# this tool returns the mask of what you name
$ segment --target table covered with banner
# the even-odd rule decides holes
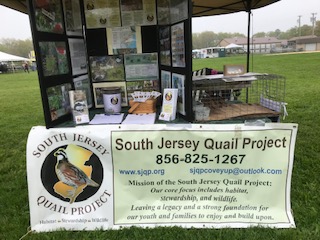
[[[27,168],[31,226],[34,231],[51,231],[60,229],[75,230],[116,229],[133,226],[144,227],[173,226],[203,228],[242,228],[256,226],[282,228],[293,228],[295,225],[291,209],[290,190],[297,128],[297,124],[267,123],[260,126],[253,126],[242,124],[185,124],[127,125],[103,125],[81,126],[70,128],[47,128],[40,126],[33,127],[29,134],[27,146]]]

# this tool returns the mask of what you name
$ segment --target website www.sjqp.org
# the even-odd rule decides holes
[[[119,172],[122,175],[137,175],[141,176],[158,175],[163,175],[165,174],[165,170],[163,169],[152,169],[154,170],[148,169],[131,170],[128,170],[120,169]]]
[[[234,175],[240,175],[244,174],[246,175],[265,174],[276,175],[280,175],[284,172],[280,169],[265,169],[261,167],[262,168],[232,168],[228,169],[224,168],[194,168],[189,168],[189,172],[194,175],[209,174],[218,174],[223,175],[221,174]]]

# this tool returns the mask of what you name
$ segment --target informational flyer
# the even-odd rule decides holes
[[[88,75],[84,75],[76,77],[73,79],[75,90],[81,90],[85,92],[87,100],[88,108],[90,108],[93,106],[91,88],[91,82]]]
[[[159,79],[158,66],[158,54],[156,53],[145,53],[141,54],[131,54],[125,55],[125,68],[126,80],[129,81],[144,80],[148,80],[152,79],[155,80]]]
[[[44,232],[61,230],[76,231],[119,229],[126,227],[170,227],[177,226],[187,228],[248,228],[252,227],[295,228],[290,196],[295,144],[298,128],[298,124],[267,123],[263,126],[252,126],[244,124],[132,124],[121,125],[115,124],[78,126],[74,128],[48,128],[41,126],[32,127],[28,136],[27,147],[27,175],[31,231]],[[79,175],[71,176],[76,170]]]
[[[178,93],[177,108],[177,112],[178,112],[183,115],[187,114],[186,113],[185,108],[185,75],[178,74],[174,73],[172,73],[172,88],[174,88],[178,89]]]
[[[63,6],[65,19],[66,31],[67,35],[71,36],[75,35],[76,36],[82,36],[83,34],[82,30],[83,26],[81,15],[80,3],[79,0],[67,0],[63,1]]]
[[[173,25],[171,28],[171,38],[172,58],[172,63],[173,67],[185,67],[185,49],[184,30],[184,23],[178,23],[180,24]]]
[[[107,0],[109,1],[101,0],[84,0],[84,4],[86,24],[88,29],[95,28],[117,27],[121,26],[120,13],[120,8],[119,1],[117,0]]]
[[[71,59],[72,73],[74,75],[78,75],[83,74],[88,72],[87,60],[86,49],[84,39],[73,38],[69,38],[68,40],[70,52]]]
[[[142,52],[141,33],[141,28],[139,27],[135,27],[131,26],[133,27],[123,27],[107,28],[107,33],[108,51],[109,55],[116,54],[125,54],[140,53]]]
[[[154,0],[121,0],[121,14],[122,26],[135,26],[152,25],[156,25],[157,21],[156,14],[156,1]]]

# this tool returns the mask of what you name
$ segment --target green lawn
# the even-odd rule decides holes
[[[295,153],[295,159],[292,180],[291,199],[292,207],[297,229],[271,229],[261,228],[239,229],[184,229],[176,227],[169,228],[141,229],[135,227],[121,230],[77,232],[63,231],[48,233],[30,233],[23,239],[78,239],[137,239],[141,240],[148,239],[228,239],[257,239],[261,240],[280,239],[306,239],[311,240],[320,238],[320,200],[318,192],[320,187],[320,181],[318,177],[320,167],[317,163],[320,159],[320,145],[318,141],[320,134],[320,110],[318,96],[320,92],[320,53],[308,53],[304,54],[280,55],[267,55],[253,56],[253,67],[249,71],[280,74],[287,78],[286,87],[286,99],[289,116],[282,122],[298,123],[299,127]],[[0,74],[0,100],[1,106],[0,123],[1,135],[0,142],[1,146],[0,151],[0,239],[18,239],[27,233],[29,225],[29,215],[28,196],[26,176],[26,143],[28,134],[32,126],[44,125],[44,121],[39,86],[36,72],[28,73]],[[222,70],[224,64],[242,64],[246,62],[246,56],[212,59],[194,59],[194,70],[206,67]]]

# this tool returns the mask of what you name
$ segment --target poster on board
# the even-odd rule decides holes
[[[120,0],[121,4],[121,16],[122,26],[135,26],[152,25],[156,25],[157,21],[156,14],[156,1],[154,0]]]
[[[66,30],[67,35],[72,36],[82,36],[83,34],[82,30],[83,25],[82,22],[80,4],[79,0],[67,0],[63,1],[63,7],[65,20]]]
[[[70,52],[71,62],[72,70],[72,74],[74,75],[78,75],[87,73],[88,70],[87,61],[86,49],[84,39],[70,38],[68,40]]]
[[[121,26],[119,1],[117,0],[102,1],[84,0],[84,10],[86,22],[86,25],[88,29],[100,28],[113,27],[117,27]]]

